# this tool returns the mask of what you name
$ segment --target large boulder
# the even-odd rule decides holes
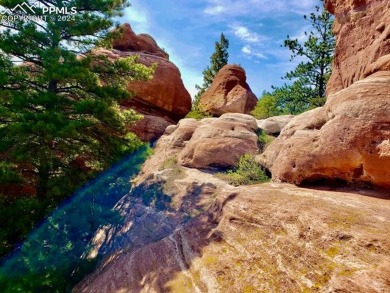
[[[335,17],[334,30],[337,39],[333,72],[327,87],[328,94],[334,93],[349,86],[355,82],[379,70],[390,70],[390,1],[366,0],[326,0],[326,7]]]
[[[114,40],[112,45],[114,49],[121,51],[141,52],[151,54],[168,59],[169,59],[169,55],[164,50],[160,48],[156,42],[150,35],[146,34],[142,34],[136,35],[129,24],[125,23],[126,24],[121,25],[118,31],[120,34],[120,36]]]
[[[258,138],[255,132],[258,127],[255,119],[251,116],[243,114],[232,114],[223,114],[219,119],[204,119],[200,125],[195,130],[191,138],[180,153],[178,159],[179,164],[193,168],[220,168],[233,167],[238,161],[241,155],[248,153],[256,153],[258,150]]]
[[[282,115],[278,116],[275,116],[260,120],[257,120],[258,127],[263,130],[266,134],[271,135],[279,135],[282,130],[294,117],[294,115]]]
[[[167,118],[151,115],[143,115],[143,118],[139,120],[129,127],[129,130],[136,134],[143,141],[147,141],[151,142],[157,140],[165,131],[167,127],[175,123]]]
[[[146,66],[157,65],[153,78],[148,81],[129,81],[127,85],[128,90],[133,94],[131,99],[120,102],[123,108],[130,108],[145,117],[135,125],[129,128],[134,132],[144,141],[154,141],[163,134],[166,127],[175,123],[186,115],[191,109],[191,96],[184,86],[179,69],[173,63],[169,61],[168,56],[157,44],[151,36],[145,35],[136,35],[132,30],[129,24],[123,24],[121,28],[122,35],[113,41],[113,49],[109,50],[100,48],[94,50],[93,54],[102,54],[113,60],[124,58],[135,55],[139,56],[138,62]]]
[[[385,73],[381,72],[355,83],[348,88],[330,96],[325,106],[304,113],[294,118],[284,129],[279,137],[266,150],[262,157],[265,159],[265,164],[271,171],[274,179],[297,184],[324,179],[341,179],[351,182],[367,182],[386,187],[390,187],[390,152],[388,146],[390,135],[390,72]]]
[[[206,92],[201,96],[199,104],[200,109],[213,115],[214,116],[219,116],[225,113],[242,113],[249,114],[256,105],[257,99],[246,82],[246,74],[244,69],[237,65],[225,65],[218,73],[215,77],[212,84]]]
[[[258,160],[271,170],[274,180],[298,184],[318,181],[340,179],[348,182],[369,183],[390,189],[390,152],[389,148],[390,130],[390,73],[388,63],[390,25],[383,20],[388,16],[390,1],[340,1],[327,1],[327,6],[336,18],[335,26],[337,41],[334,69],[329,85],[330,89],[325,107],[315,109],[295,117],[282,131],[281,135],[270,145]]]

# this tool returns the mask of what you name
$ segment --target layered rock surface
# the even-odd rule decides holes
[[[390,207],[385,199],[372,198],[365,196],[375,194],[353,193],[349,190],[342,191],[310,190],[284,184],[273,183],[263,185],[235,188],[228,186],[217,190],[218,194],[216,199],[209,209],[161,240],[133,251],[116,255],[108,260],[94,273],[76,287],[74,292],[260,292],[300,292],[304,291],[343,292],[386,292],[390,283],[390,238],[387,232],[390,228]]]
[[[176,126],[169,126],[155,147],[154,154],[144,164],[141,172],[133,181],[132,191],[121,199],[116,207],[125,219],[120,225],[107,225],[97,232],[93,243],[94,249],[89,256],[106,255],[97,270],[74,288],[74,292],[278,292],[324,291],[349,292],[385,292],[390,283],[390,235],[390,213],[389,196],[375,191],[365,191],[354,189],[305,189],[282,183],[269,183],[258,185],[234,187],[218,178],[213,172],[180,166],[179,155],[186,148],[199,128],[213,125],[218,120],[237,128],[231,135],[241,135],[242,127],[246,124],[245,133],[256,126],[256,121],[250,116],[239,114],[229,114],[217,118],[201,120],[184,119]]]
[[[165,134],[160,138],[155,147],[153,156],[145,162],[139,175],[133,181],[133,187],[130,193],[119,201],[115,208],[120,213],[124,219],[121,224],[110,225],[109,223],[96,232],[93,242],[93,250],[88,254],[91,258],[103,255],[118,253],[123,250],[131,251],[151,242],[157,241],[173,232],[179,225],[208,208],[215,199],[215,191],[227,184],[210,174],[186,167],[200,166],[205,169],[234,166],[241,155],[250,152],[254,153],[258,151],[256,130],[257,126],[256,121],[252,116],[241,114],[225,114],[218,118],[209,118],[198,121],[194,119],[183,119],[176,125],[172,125],[167,128]]]
[[[207,112],[215,116],[219,116],[225,113],[242,113],[249,114],[252,109],[256,106],[257,100],[256,96],[254,95],[246,81],[246,74],[244,69],[237,65],[225,65],[218,73],[215,77],[212,84],[201,97],[199,102],[199,106],[202,111]]]
[[[321,179],[340,179],[350,182],[367,182],[380,186],[390,188],[390,153],[387,145],[390,139],[390,72],[379,72],[352,85],[346,89],[330,96],[325,106],[309,111],[294,118],[284,129],[281,134],[266,150],[260,159],[271,172],[274,179],[295,184],[317,181]]]
[[[335,1],[327,1],[327,6],[336,17],[335,28],[337,40],[334,67],[331,79],[328,85],[329,93],[325,106],[297,116],[285,127],[280,136],[270,145],[259,159],[272,173],[274,180],[298,184],[315,181],[340,179],[348,182],[367,183],[390,189],[390,154],[388,146],[390,138],[390,70],[387,62],[390,48],[389,1]]]
[[[328,94],[332,94],[349,86],[375,72],[383,70],[390,70],[390,1],[386,0],[326,0],[326,7],[335,17],[334,30],[336,37],[336,49],[332,75],[327,86],[327,90]]]
[[[128,90],[134,94],[130,100],[122,102],[122,107],[129,107],[146,116],[130,129],[140,136],[140,138],[146,141],[153,141],[162,135],[167,125],[173,124],[186,115],[191,110],[191,98],[189,93],[184,86],[179,69],[170,61],[167,53],[162,50],[151,36],[144,34],[136,35],[132,30],[129,24],[125,24],[121,26],[122,30],[122,35],[117,39],[113,41],[113,50],[107,50],[100,49],[97,53],[106,55],[113,60],[130,56],[139,55],[139,63],[149,66],[153,64],[157,65],[154,75],[152,80],[144,82],[129,82],[127,86]]]

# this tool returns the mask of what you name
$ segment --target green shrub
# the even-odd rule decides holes
[[[255,108],[252,110],[251,114],[257,119],[263,119],[268,118],[274,116],[282,115],[283,111],[279,105],[278,106],[278,101],[277,97],[267,92],[263,92],[262,96],[258,101]]]
[[[193,108],[186,116],[186,118],[193,118],[197,120],[200,120],[204,118],[212,117],[209,113],[205,112],[202,111],[197,108]]]
[[[261,129],[260,129],[256,132],[258,136],[258,142],[260,150],[264,151],[266,146],[272,142],[272,141],[276,138],[272,136],[267,134]]]
[[[255,162],[255,156],[252,154],[246,154],[241,156],[239,161],[236,166],[233,170],[228,170],[227,173],[219,173],[219,177],[227,181],[231,184],[236,186],[243,185],[249,185],[253,184],[262,183],[268,181],[269,179],[264,169],[260,165]]]

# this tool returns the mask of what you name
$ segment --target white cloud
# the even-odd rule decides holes
[[[289,0],[291,1],[283,0],[249,0],[245,1],[239,0],[207,0],[207,5],[205,10],[204,8],[204,13],[211,15],[219,15],[224,17],[229,16],[238,16],[248,14],[258,14],[260,15],[264,13],[283,13],[290,13],[303,14],[307,13],[308,9],[312,8],[316,4],[320,5],[319,1],[313,0]]]
[[[217,5],[212,7],[207,7],[204,11],[204,13],[212,15],[216,15],[222,13],[224,11],[224,7],[221,5]]]
[[[262,59],[268,59],[264,54],[258,51],[253,49],[250,45],[246,45],[242,47],[241,52],[245,55],[250,58],[252,57],[256,57]]]
[[[234,25],[232,26],[233,32],[233,34],[237,37],[246,42],[255,43],[260,41],[260,36],[255,32],[250,31],[247,27],[240,25]]]
[[[150,30],[150,22],[148,14],[146,9],[139,4],[141,3],[134,1],[132,1],[132,5],[124,10],[124,14],[121,18],[117,19],[122,23],[126,23],[124,22],[130,23],[133,29],[137,34],[142,33],[144,33]]]

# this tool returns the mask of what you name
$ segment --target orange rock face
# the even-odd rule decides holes
[[[246,292],[388,292],[390,271],[390,237],[388,231],[390,227],[390,208],[386,199],[368,197],[369,193],[359,194],[349,190],[326,191],[305,189],[286,184],[270,183],[261,185],[243,186],[235,188],[227,186],[220,190],[215,201],[207,210],[185,224],[177,228],[173,233],[159,241],[145,245],[137,250],[122,252],[106,259],[95,273],[89,276],[74,288],[73,292],[140,292],[145,293],[186,292],[225,292],[229,293]]]
[[[334,31],[337,39],[333,72],[327,87],[328,94],[334,93],[349,86],[355,82],[377,71],[384,70],[390,70],[390,1],[386,0],[326,0],[326,7],[335,17]],[[379,59],[387,55],[386,58]]]
[[[325,179],[340,179],[350,182],[365,182],[390,189],[390,153],[389,149],[390,131],[390,70],[389,66],[390,48],[390,27],[389,23],[390,1],[327,1],[327,7],[336,17],[335,29],[337,38],[336,53],[334,68],[329,85],[329,94],[325,106],[302,114],[296,117],[285,127],[280,136],[266,150],[259,160],[271,170],[274,180],[298,184]]]
[[[113,60],[120,58],[125,58],[129,56],[138,55],[140,63],[149,66],[153,64],[157,64],[153,79],[145,82],[129,82],[127,88],[133,95],[131,99],[122,102],[121,105],[126,108],[131,108],[146,117],[130,128],[144,141],[151,141],[155,140],[161,136],[167,126],[173,124],[185,116],[191,109],[191,96],[184,86],[179,69],[170,61],[167,53],[160,48],[152,37],[144,34],[136,35],[132,30],[129,24],[121,25],[122,31],[121,37],[113,41],[113,50],[109,50],[101,49],[95,50],[95,54],[102,54],[106,55]]]
[[[307,181],[314,181],[325,178],[332,179],[338,178],[351,182],[370,182],[374,184],[390,188],[390,153],[388,145],[390,137],[390,73],[379,72],[331,96],[324,107],[315,109],[295,117],[283,130],[280,136],[266,150],[262,156],[266,162],[266,166],[271,170],[274,179],[297,184]]]
[[[160,48],[156,42],[150,35],[146,34],[142,34],[136,35],[131,28],[130,24],[126,23],[120,27],[122,31],[122,35],[118,38],[113,41],[113,48],[122,51],[127,51],[147,53],[151,54],[168,59],[169,59],[169,55],[165,51]]]
[[[255,119],[248,115],[235,113],[223,114],[220,118],[203,119],[195,130],[190,139],[178,156],[178,161],[180,165],[193,168],[233,167],[238,161],[241,156],[247,153],[256,153],[258,150],[258,138],[255,132],[258,127]]]
[[[201,96],[199,106],[202,110],[215,116],[219,116],[225,113],[240,113],[249,114],[256,105],[257,99],[246,82],[246,74],[243,68],[237,65],[225,65],[218,73],[215,77],[213,82],[209,89]]]

